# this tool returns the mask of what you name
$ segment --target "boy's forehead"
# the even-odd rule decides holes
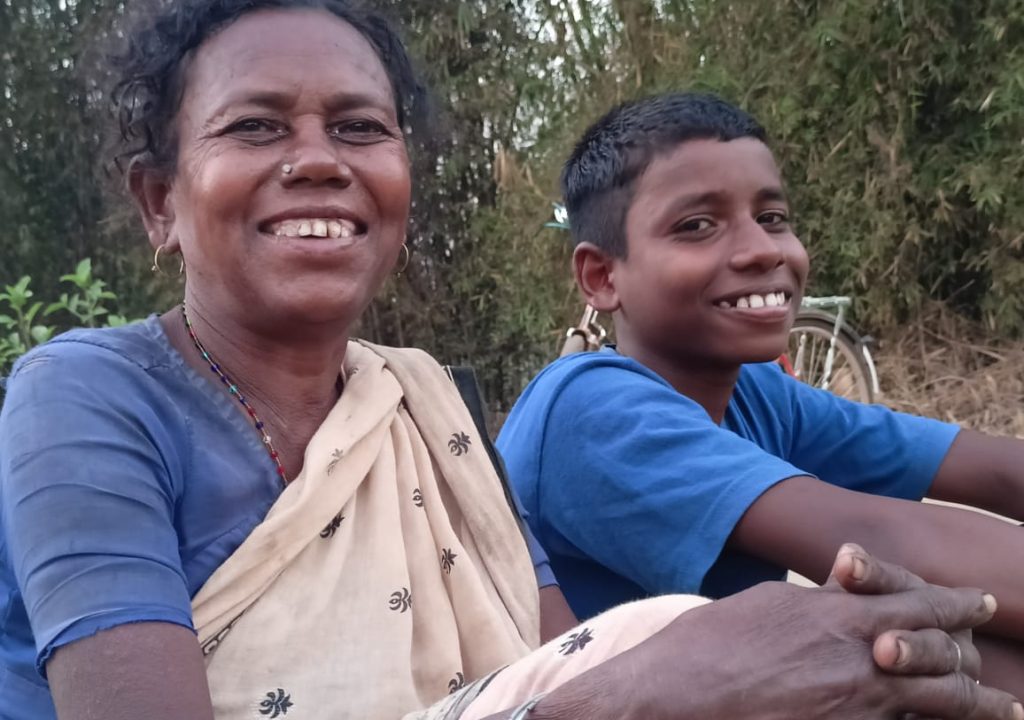
[[[782,190],[782,179],[773,155],[768,146],[756,138],[745,137],[732,140],[702,139],[687,140],[657,152],[639,180],[633,200],[638,201],[648,194],[671,195],[714,193],[718,194],[757,193],[772,187]]]

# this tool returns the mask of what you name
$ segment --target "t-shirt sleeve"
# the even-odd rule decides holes
[[[861,492],[917,501],[926,495],[937,472],[960,428],[956,425],[893,411],[881,405],[867,405],[847,400],[797,381],[780,372],[775,374],[792,409],[790,462],[831,484]]]
[[[537,500],[544,527],[553,529],[559,552],[591,559],[636,583],[649,593],[699,592],[705,575],[720,555],[737,522],[756,499],[777,482],[805,473],[714,423],[703,408],[656,377],[633,369],[607,365],[594,367],[568,381],[554,402],[545,426]]]
[[[8,383],[0,424],[0,528],[33,630],[40,673],[53,649],[125,622],[168,621],[191,628],[190,600],[181,563],[173,517],[177,494],[171,477],[181,477],[173,434],[168,428],[169,398],[159,396],[143,369],[109,350],[79,342],[58,342],[38,349],[20,363]]]

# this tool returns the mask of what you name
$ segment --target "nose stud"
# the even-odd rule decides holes
[[[290,175],[294,169],[291,164],[285,163],[281,169],[282,173],[286,175]]]

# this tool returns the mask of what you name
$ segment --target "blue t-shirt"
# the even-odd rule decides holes
[[[512,481],[528,512],[533,530],[549,554],[564,593],[576,614],[585,618],[623,602],[655,594],[678,592],[723,597],[765,580],[782,578],[782,569],[744,553],[722,550],[737,523],[759,496],[776,483],[795,476],[812,475],[844,488],[917,501],[925,494],[959,428],[955,426],[852,402],[791,379],[774,364],[744,365],[722,424],[717,426],[701,405],[680,393],[647,367],[610,349],[561,358],[536,376],[517,402],[497,439]]]
[[[282,490],[275,468],[251,424],[212,380],[198,375],[170,345],[156,317],[119,329],[72,331],[27,354],[14,367],[0,415],[0,716],[5,720],[54,720],[55,712],[42,670],[54,649],[105,629],[130,622],[163,621],[192,628],[191,598],[263,518]],[[546,556],[532,536],[528,538],[540,586],[555,583]]]

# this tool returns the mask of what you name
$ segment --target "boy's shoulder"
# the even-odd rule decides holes
[[[647,367],[632,358],[620,354],[610,345],[598,351],[577,353],[560,358],[546,367],[530,382],[515,406],[541,402],[547,407],[564,394],[565,389],[571,386],[573,390],[572,395],[599,396],[629,382],[654,383],[670,388],[667,382]]]

